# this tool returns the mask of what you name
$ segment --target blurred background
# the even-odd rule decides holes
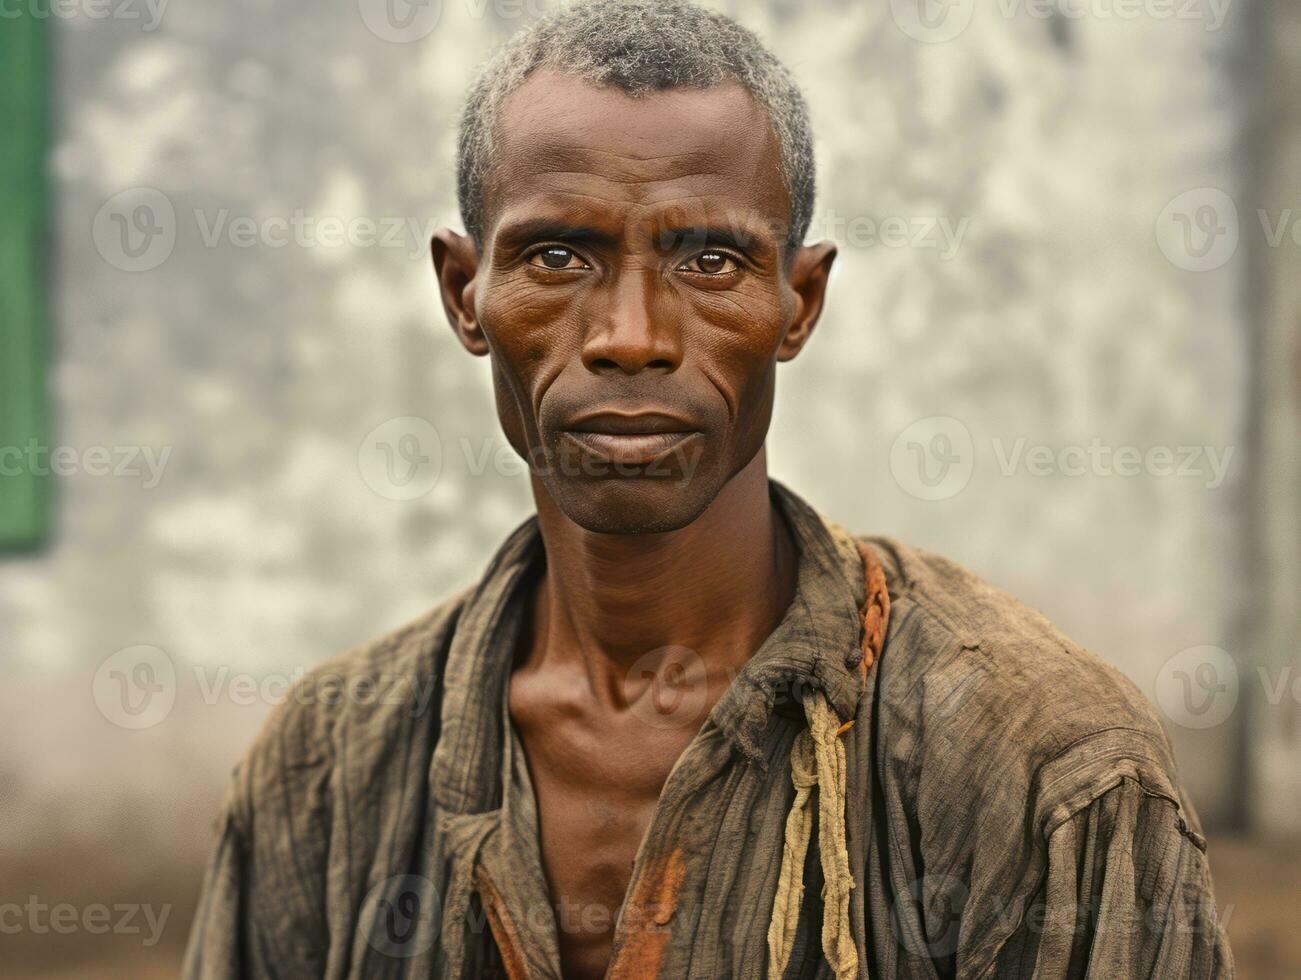
[[[470,70],[502,40],[552,7],[546,0],[352,0],[297,5],[253,0],[7,0],[0,8],[0,126],[0,858],[0,973],[24,977],[174,977],[228,773],[288,684],[323,659],[410,619],[477,576],[505,534],[532,511],[524,471],[497,431],[486,364],[462,352],[443,319],[427,254],[430,231],[454,223],[453,127]],[[773,472],[838,523],[943,552],[1020,597],[1129,676],[1158,707],[1209,835],[1218,897],[1243,977],[1301,978],[1301,453],[1301,7],[1292,0],[759,0],[716,4],[762,35],[805,85],[818,138],[819,198],[812,237],[835,238],[842,251],[818,337],[781,375],[770,452]]]

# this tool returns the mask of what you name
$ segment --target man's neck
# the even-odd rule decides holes
[[[535,595],[530,662],[581,663],[597,699],[617,707],[629,667],[647,653],[667,647],[686,647],[699,656],[709,672],[738,670],[779,622],[794,595],[797,560],[795,548],[770,499],[764,450],[731,479],[702,515],[680,530],[649,534],[605,534],[588,531],[567,518],[540,486],[535,486],[539,523],[548,563]]]

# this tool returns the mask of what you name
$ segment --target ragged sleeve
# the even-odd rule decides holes
[[[329,833],[328,790],[330,774],[328,755],[319,749],[324,740],[303,722],[311,713],[294,705],[275,714],[253,747],[235,769],[217,823],[217,840],[208,865],[191,930],[183,972],[185,980],[233,980],[247,978],[319,978],[325,974],[329,946],[324,897]]]
[[[1232,978],[1233,962],[1212,893],[1205,841],[1196,828],[1191,809],[1158,792],[1151,792],[1135,779],[1125,778],[1052,830],[1047,842],[1047,866],[1041,885],[1024,908],[1020,923],[1001,949],[991,976],[1047,978]]]
[[[423,823],[424,796],[409,789],[423,787],[437,733],[442,662],[465,594],[459,594],[408,625],[320,665],[301,679],[269,716],[263,728],[234,770],[217,824],[217,842],[208,865],[189,940],[183,974],[186,980],[313,980],[344,975],[348,969],[359,908],[368,891],[368,874],[410,854]]]
[[[184,976],[193,980],[229,980],[248,975],[243,952],[245,937],[242,921],[246,912],[243,896],[246,892],[249,869],[246,860],[246,845],[233,810],[231,793],[219,820],[219,838],[206,870],[199,901],[192,925],[185,959]]]

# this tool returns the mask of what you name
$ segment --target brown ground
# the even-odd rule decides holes
[[[1232,838],[1212,838],[1209,849],[1217,899],[1222,918],[1226,923],[1240,978],[1247,980],[1301,980],[1301,842],[1271,844]]]

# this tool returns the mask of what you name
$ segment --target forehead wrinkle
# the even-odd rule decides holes
[[[537,151],[588,143],[595,149],[600,143],[618,139],[617,149],[607,151],[632,158],[651,159],[665,155],[659,149],[665,139],[694,139],[707,146],[715,144],[720,131],[732,130],[732,147],[738,131],[765,141],[770,136],[781,150],[768,115],[755,98],[740,82],[729,81],[702,88],[684,87],[670,88],[633,96],[611,85],[595,84],[575,77],[543,70],[535,73],[505,100],[496,138],[503,144],[516,140],[538,143]],[[617,119],[617,129],[611,128],[611,118]]]
[[[689,218],[694,215],[705,225],[722,223],[731,226],[744,226],[760,239],[772,226],[766,217],[771,207],[781,207],[785,201],[765,201],[755,188],[749,185],[744,196],[737,196],[735,183],[722,175],[702,175],[695,183],[711,182],[718,185],[717,189],[685,187],[681,178],[671,180],[610,181],[605,175],[570,172],[538,173],[508,184],[514,187],[509,202],[502,202],[500,222],[519,220],[519,212],[542,211],[562,212],[566,218],[570,218],[575,206],[591,203],[595,210],[582,209],[584,213],[599,219],[623,221],[628,211],[651,212],[685,209]],[[581,189],[570,186],[567,177],[578,177],[589,186]],[[602,193],[601,184],[610,184],[609,193]],[[589,218],[587,224],[601,223]]]
[[[607,207],[613,206],[641,210],[664,210],[671,207],[685,208],[704,217],[739,214],[743,219],[752,215],[758,218],[764,211],[764,202],[756,198],[736,198],[706,191],[694,191],[676,186],[656,187],[660,182],[645,182],[636,184],[621,184],[629,192],[624,195],[602,194],[599,188],[579,189],[562,186],[547,186],[536,190],[526,189],[514,195],[510,208],[525,207],[530,199],[543,198],[543,206],[566,199],[601,202]]]
[[[629,161],[637,163],[680,160],[686,160],[713,155],[712,148],[698,147],[671,152],[638,152],[632,149],[609,149],[585,144],[565,135],[555,127],[547,130],[525,134],[519,137],[507,137],[507,143],[511,140],[535,145],[529,147],[530,156],[535,159],[553,157],[565,158],[575,155],[609,158],[613,161]]]
[[[636,188],[674,181],[718,181],[728,197],[743,189],[749,199],[728,206],[747,205],[789,219],[790,201],[784,181],[781,146],[766,110],[737,82],[699,89],[671,89],[637,97],[570,77],[540,71],[510,95],[497,125],[497,144],[483,190],[484,212],[489,216],[519,184],[541,177],[600,180],[609,185]]]
[[[717,228],[744,232],[758,247],[780,236],[763,217],[763,208],[720,201],[711,195],[674,196],[655,201],[639,202],[607,198],[599,195],[563,190],[553,190],[530,196],[522,196],[511,202],[498,218],[497,228],[509,235],[513,225],[525,223],[534,218],[547,219],[598,228],[604,225],[625,229],[631,212],[646,212],[642,220],[652,227],[663,225],[663,230]],[[699,209],[687,207],[684,215],[681,208],[684,202],[705,202]]]
[[[618,186],[626,189],[647,188],[652,195],[657,185],[668,185],[667,192],[683,197],[732,196],[740,190],[757,203],[764,190],[764,182],[752,178],[764,165],[736,166],[743,154],[728,156],[722,154],[694,152],[690,154],[675,154],[657,158],[664,163],[647,171],[643,160],[619,155],[594,153],[582,155],[597,158],[586,164],[572,153],[556,154],[553,159],[545,155],[504,153],[490,185],[491,196],[498,197],[513,186],[540,183],[552,190],[569,190],[573,184],[585,182]],[[775,196],[769,206],[782,207],[785,203],[784,190],[774,164],[774,181],[766,190]],[[711,191],[710,184],[717,185],[718,191]]]
[[[736,152],[735,146],[728,152],[719,147],[697,147],[682,151],[650,153],[626,152],[583,145],[549,134],[545,139],[537,141],[505,141],[498,160],[503,164],[512,156],[527,160],[526,171],[539,171],[598,174],[612,181],[666,180],[708,173],[724,173],[738,169],[736,164],[744,154]],[[774,171],[778,173],[779,163],[774,162]],[[503,171],[517,168],[501,166]],[[754,147],[761,155],[763,147]]]
[[[541,170],[601,174],[612,180],[663,180],[708,173],[735,175],[739,170],[752,174],[767,169],[777,182],[781,181],[780,149],[767,125],[759,134],[745,126],[741,132],[722,130],[689,134],[700,139],[695,144],[679,149],[667,149],[660,145],[648,145],[643,149],[592,145],[595,139],[609,140],[613,134],[607,131],[592,134],[592,142],[585,135],[566,132],[559,128],[504,136],[496,154],[496,169],[503,173]],[[662,134],[653,141],[662,144],[664,139],[683,139],[686,134]]]

